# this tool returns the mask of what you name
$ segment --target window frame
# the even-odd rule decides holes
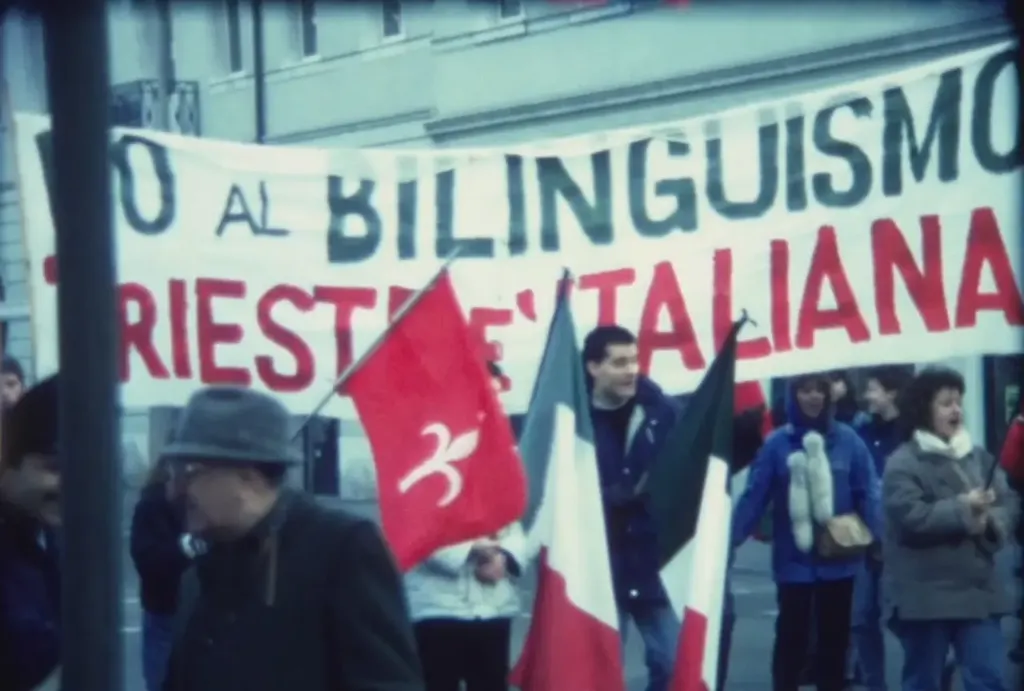
[[[393,42],[405,39],[404,13],[403,3],[399,0],[383,0],[381,3],[381,37],[383,42]],[[389,10],[397,10],[397,32],[392,34],[388,33]]]
[[[299,57],[304,60],[314,59],[320,56],[319,45],[317,6],[316,0],[298,0],[297,4],[298,8],[297,18],[298,48]],[[309,50],[311,44],[312,51]]]
[[[223,0],[224,19],[226,35],[226,59],[228,74],[232,76],[244,74],[246,69],[244,55],[242,47],[242,13],[241,8],[242,0]]]
[[[518,11],[514,14],[505,14],[506,4],[510,0],[496,0],[496,13],[498,22],[512,22],[521,21],[525,15],[525,3],[521,0],[515,0]]]

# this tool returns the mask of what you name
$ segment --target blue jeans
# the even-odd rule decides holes
[[[717,691],[723,691],[728,674],[732,637],[736,621],[735,606],[735,599],[729,582],[727,579],[723,613],[719,652],[718,669]]]
[[[173,616],[157,615],[144,611],[142,622],[142,670],[147,691],[160,691],[164,680],[173,642]]]
[[[667,691],[671,682],[681,622],[676,614],[669,605],[632,604],[619,606],[619,625],[623,647],[626,641],[627,618],[632,619],[640,633],[645,649],[645,662],[649,676],[646,691]]]
[[[869,691],[884,691],[886,687],[885,670],[885,647],[883,635],[881,605],[881,566],[865,561],[855,579],[851,622],[852,640],[860,673],[860,682]]]
[[[939,691],[949,649],[952,647],[961,674],[964,691],[1007,691],[1004,676],[1006,648],[998,618],[980,620],[894,621],[892,627],[903,647],[905,660],[902,675],[902,691]]]

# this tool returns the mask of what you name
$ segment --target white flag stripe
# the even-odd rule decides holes
[[[703,678],[709,688],[715,688],[717,681],[717,666],[731,528],[732,501],[728,493],[728,464],[720,458],[711,457],[707,470],[699,515],[694,537],[661,571],[661,577],[673,609],[681,619],[687,606],[707,616],[708,626],[703,665]]]
[[[608,558],[595,449],[592,443],[577,436],[575,413],[570,406],[560,403],[556,407],[549,471],[542,504],[531,540],[538,547],[547,546],[549,567],[564,576],[569,602],[615,630],[618,626],[610,569],[592,569],[593,563],[608,563]]]

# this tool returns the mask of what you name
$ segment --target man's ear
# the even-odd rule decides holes
[[[600,363],[590,361],[586,361],[585,366],[587,373],[592,377],[596,377],[598,371],[600,366]]]

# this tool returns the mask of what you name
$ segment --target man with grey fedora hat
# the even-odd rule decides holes
[[[218,691],[229,688],[270,691],[293,688],[305,691],[422,691],[422,677],[399,572],[376,526],[372,522],[317,504],[312,498],[283,486],[288,468],[302,461],[292,448],[288,413],[276,399],[246,388],[209,387],[195,393],[184,410],[172,440],[163,452],[187,498],[190,530],[206,539],[209,546],[183,580],[176,634],[163,691]]]

